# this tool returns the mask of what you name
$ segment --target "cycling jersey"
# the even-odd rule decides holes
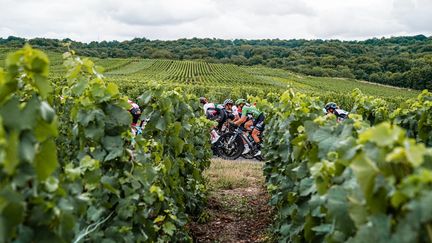
[[[215,109],[215,104],[213,103],[206,103],[205,105],[204,103],[203,110],[204,108],[204,113],[207,113],[207,110],[210,109]]]
[[[339,118],[345,119],[347,118],[349,113],[347,111],[340,109],[336,109],[335,111],[335,115]]]
[[[334,113],[336,115],[337,119],[338,122],[342,121],[348,118],[349,113],[347,111],[340,109],[336,109]]]
[[[218,112],[216,117],[215,120],[216,121],[218,122],[218,130],[220,130],[225,122],[229,119],[233,120],[234,119],[234,115],[230,112],[224,108],[222,109],[216,109]]]
[[[232,106],[232,114],[235,116],[239,115],[238,109],[237,106]]]
[[[251,106],[244,106],[242,109],[242,115],[246,116],[251,114],[252,118],[256,119],[263,113],[256,108],[257,107]]]
[[[128,100],[128,102],[131,106],[131,109],[130,107],[129,111],[131,114],[133,119],[132,120],[132,125],[136,125],[136,124],[139,119],[141,115],[141,111],[139,106],[137,104],[130,100]]]

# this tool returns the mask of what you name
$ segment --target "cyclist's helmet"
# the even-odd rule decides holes
[[[227,99],[223,102],[223,106],[227,106],[225,105],[230,104],[232,105],[234,103],[232,99]]]
[[[244,99],[239,99],[237,100],[236,100],[235,104],[238,105],[243,103],[244,105],[246,102],[246,100]]]
[[[207,100],[205,97],[200,97],[199,99],[201,104],[205,104]]]
[[[330,102],[325,105],[325,110],[328,111],[330,109],[336,110],[338,108],[336,103],[332,102]]]

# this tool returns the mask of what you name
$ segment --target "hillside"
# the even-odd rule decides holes
[[[182,61],[162,59],[116,58],[91,58],[98,65],[104,67],[107,80],[115,82],[125,89],[137,89],[137,96],[140,84],[156,81],[172,87],[182,86],[186,89],[194,89],[199,96],[208,93],[208,87],[216,90],[212,91],[214,98],[219,98],[216,93],[220,90],[220,96],[226,97],[227,92],[234,92],[233,87],[240,88],[240,95],[249,94],[253,95],[285,91],[289,86],[299,91],[330,95],[336,93],[349,94],[353,89],[358,88],[365,94],[392,99],[396,97],[409,98],[416,96],[419,91],[391,87],[379,86],[373,83],[361,82],[355,79],[323,77],[313,77],[284,70],[258,66],[251,67],[228,64],[209,63],[202,61]],[[49,52],[51,76],[56,77],[61,76],[65,70],[62,64],[62,58],[59,52]],[[0,65],[4,65],[4,60],[9,49],[0,49]]]
[[[72,49],[82,56],[89,56],[101,58],[140,58],[182,60],[201,60],[213,63],[226,63],[245,66],[252,66],[261,65],[319,77],[339,77],[365,80],[376,83],[421,90],[426,89],[432,89],[432,38],[421,35],[415,36],[405,36],[379,39],[375,38],[363,41],[317,40],[242,40],[202,39],[196,38],[171,41],[150,40],[143,38],[138,38],[128,41],[108,41],[85,43],[73,41],[69,39],[61,40],[37,38],[28,40],[16,37],[0,38],[0,47],[13,48],[19,48],[27,41],[35,47],[50,51],[64,52],[68,49],[63,44],[69,42]]]

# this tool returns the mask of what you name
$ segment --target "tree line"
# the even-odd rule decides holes
[[[72,48],[80,55],[102,58],[123,58],[134,57],[184,60],[197,59],[215,63],[230,63],[238,65],[262,65],[274,68],[279,68],[309,75],[327,77],[339,77],[360,79],[382,84],[415,89],[427,89],[432,90],[432,37],[418,35],[386,38],[375,38],[362,41],[316,40],[293,39],[289,40],[270,39],[256,40],[248,40],[242,39],[228,40],[204,38],[180,39],[171,41],[151,40],[144,38],[137,38],[125,41],[107,41],[84,43],[66,39],[61,40],[41,38],[27,39],[16,37],[0,38],[0,46],[7,47],[20,47],[27,42],[38,48],[56,51],[66,51],[63,43],[70,42]]]

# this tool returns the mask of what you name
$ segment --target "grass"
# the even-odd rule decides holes
[[[263,163],[249,160],[233,160],[229,161],[220,159],[212,159],[210,168],[205,173],[206,178],[208,179],[209,191],[208,203],[201,216],[189,225],[191,233],[197,242],[272,242],[272,236],[268,228],[272,221],[273,215],[272,209],[268,204],[269,196],[264,187],[264,177],[262,171]]]
[[[262,169],[263,163],[248,160],[244,160],[228,161],[220,159],[213,159],[210,167],[205,173],[205,175],[209,181],[209,186],[210,190],[229,190],[237,188],[244,188],[255,187],[258,185],[263,185],[264,179]]]

